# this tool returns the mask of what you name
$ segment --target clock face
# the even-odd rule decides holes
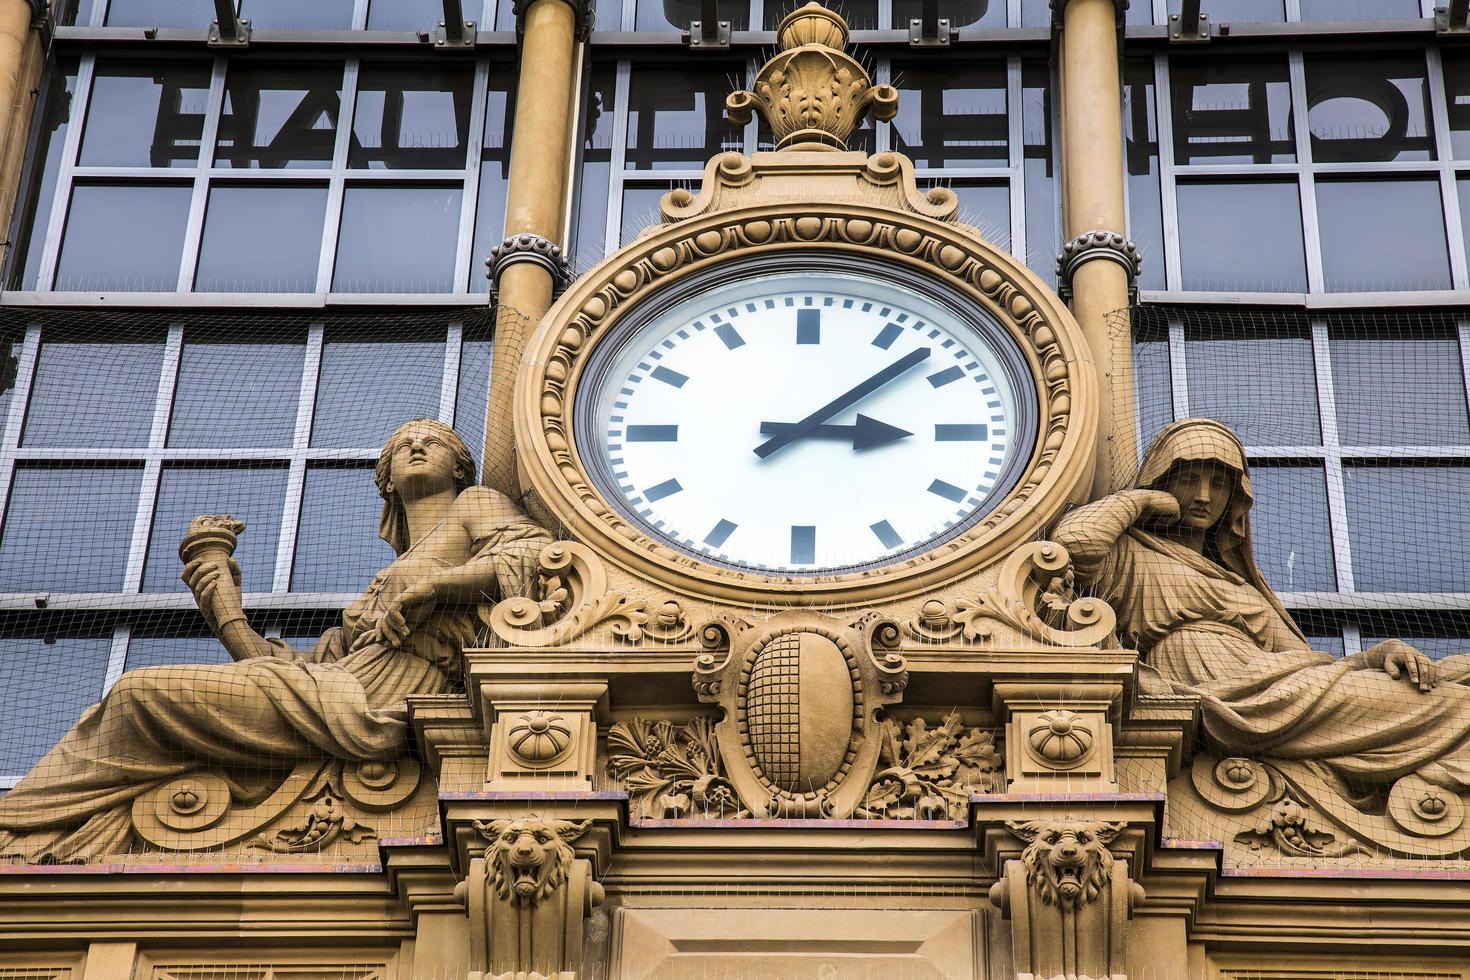
[[[780,575],[833,574],[884,565],[927,550],[993,510],[1017,479],[1032,451],[1036,396],[1025,364],[999,326],[973,305],[962,315],[960,304],[920,288],[911,275],[814,268],[756,274],[695,290],[627,323],[621,334],[598,346],[579,392],[578,447],[609,501],[649,535],[703,561]]]

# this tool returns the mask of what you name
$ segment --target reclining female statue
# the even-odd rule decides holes
[[[128,672],[0,802],[0,855],[54,863],[87,860],[126,849],[131,833],[131,803],[136,797],[192,770],[207,766],[247,773],[289,769],[300,759],[315,756],[353,761],[392,760],[404,750],[407,696],[447,692],[459,672],[462,649],[476,637],[474,605],[527,592],[539,553],[552,539],[499,493],[476,484],[474,462],[459,436],[440,422],[419,418],[402,426],[390,437],[378,460],[374,479],[384,503],[379,532],[398,554],[310,651],[296,651],[251,629],[242,610],[238,567],[223,549],[191,560],[182,572],[208,625],[235,660],[234,664],[148,667]]]
[[[1201,697],[1204,732],[1226,754],[1302,762],[1326,777],[1355,807],[1379,813],[1388,790],[1397,779],[1413,773],[1454,792],[1470,789],[1470,686],[1470,657],[1462,655],[1434,662],[1401,641],[1386,641],[1342,660],[1313,650],[1264,579],[1253,557],[1249,516],[1253,496],[1244,450],[1230,429],[1212,420],[1194,419],[1174,423],[1158,435],[1145,455],[1135,486],[1065,515],[1052,537],[1070,551],[1079,578],[1117,611],[1121,642],[1137,650],[1167,684]]]

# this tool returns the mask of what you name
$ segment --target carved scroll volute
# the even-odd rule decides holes
[[[1116,614],[1103,599],[1075,596],[1072,560],[1066,549],[1053,541],[1035,541],[1018,548],[1002,564],[996,586],[972,600],[962,600],[947,611],[948,624],[938,612],[931,616],[928,611],[908,627],[915,638],[939,641],[961,635],[969,641],[990,639],[992,623],[1000,622],[1047,646],[1074,647],[1098,646],[1110,641],[1116,628]]]
[[[732,635],[727,657],[707,653],[696,662],[693,683],[700,701],[719,705],[724,713],[715,730],[726,773],[745,807],[759,817],[847,817],[861,801],[876,770],[881,744],[874,731],[878,709],[899,702],[908,677],[901,657],[890,648],[899,639],[895,625],[872,616],[849,625],[806,610],[778,615],[762,625]]]
[[[591,549],[577,542],[559,541],[546,546],[539,554],[534,596],[504,599],[491,608],[487,622],[498,637],[513,646],[542,647],[568,642],[603,624],[608,624],[616,637],[633,640],[640,639],[650,618],[645,601],[632,599],[608,589],[606,570],[602,559]]]

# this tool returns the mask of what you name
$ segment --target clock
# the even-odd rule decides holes
[[[588,361],[577,418],[577,449],[606,500],[649,537],[698,560],[735,569],[790,576],[831,575],[874,569],[931,550],[973,525],[1003,500],[1032,456],[1038,396],[1024,357],[997,320],[955,291],[896,265],[811,256],[788,258],[690,278],[631,312]]]

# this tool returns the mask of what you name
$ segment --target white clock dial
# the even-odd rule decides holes
[[[762,274],[702,290],[644,320],[589,372],[596,390],[579,425],[581,449],[614,504],[650,534],[693,556],[730,566],[793,575],[825,574],[884,564],[929,548],[996,505],[1030,452],[1034,397],[1018,354],[1007,354],[1006,339],[978,310],[967,316],[899,281],[846,272],[812,270]]]

